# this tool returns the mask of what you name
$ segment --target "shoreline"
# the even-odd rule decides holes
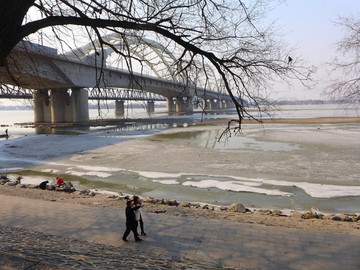
[[[312,231],[346,232],[353,233],[360,233],[360,215],[349,213],[345,213],[329,215],[323,215],[314,211],[293,211],[290,215],[286,215],[277,209],[250,209],[245,208],[245,212],[240,206],[235,207],[232,205],[217,209],[210,205],[186,202],[178,202],[175,200],[167,200],[148,197],[143,197],[144,209],[145,212],[161,214],[172,216],[190,217],[204,219],[225,220],[242,224],[254,224],[287,228],[293,228]],[[13,196],[20,200],[23,198],[70,204],[78,204],[95,207],[108,208],[125,209],[127,199],[131,198],[131,196],[121,193],[110,195],[111,194],[91,192],[90,190],[78,190],[70,193],[62,191],[52,190],[43,190],[19,184],[15,186],[9,185],[0,185],[0,194],[8,196]]]
[[[318,117],[314,118],[275,118],[271,119],[267,118],[264,118],[259,121],[252,119],[245,119],[243,120],[243,124],[323,124],[346,123],[360,123],[360,117]],[[210,120],[209,123],[227,123],[226,119],[222,120]]]
[[[56,128],[88,127],[94,127],[116,125],[125,125],[130,122],[131,123],[160,124],[171,124],[175,122],[179,124],[183,123],[184,124],[190,122],[196,123],[197,125],[220,124],[227,124],[230,122],[237,123],[237,118],[203,119],[197,119],[185,116],[184,118],[141,118],[133,119],[129,118],[125,119],[118,119],[114,118],[104,119],[93,119],[86,123],[36,123],[32,122],[14,123],[14,125],[18,125],[27,128],[27,127]],[[332,117],[325,117],[303,118],[262,118],[258,120],[252,119],[243,119],[241,124],[313,124],[320,124],[343,123],[360,123],[360,117],[339,117],[336,116]],[[3,127],[9,127],[9,125],[3,125]]]
[[[2,248],[0,255],[0,269],[3,265],[9,269],[67,270],[72,269],[121,269],[125,268],[162,269],[260,269],[269,268],[273,269],[298,268],[300,260],[306,262],[299,267],[312,268],[313,264],[335,270],[340,265],[346,265],[347,269],[358,269],[358,257],[359,223],[341,222],[322,220],[309,220],[261,214],[222,212],[145,203],[142,212],[147,233],[142,242],[135,242],[131,237],[127,243],[121,241],[121,236],[125,228],[124,199],[101,195],[89,196],[6,186],[0,186],[0,196],[4,204],[4,223],[0,223],[0,244]],[[294,261],[294,254],[297,260],[289,266],[289,261]]]

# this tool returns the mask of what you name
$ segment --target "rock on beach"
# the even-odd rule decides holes
[[[296,223],[301,224],[296,220],[317,220],[316,222],[324,221],[333,223],[335,228],[340,221],[341,225],[346,223],[350,226],[360,229],[360,227],[356,224],[360,223],[360,215],[343,213],[344,214],[324,215],[312,209],[304,212],[294,211],[290,215],[285,215],[279,210],[261,210],[254,209],[250,211],[242,203],[237,203],[227,206],[214,206],[205,204],[186,202],[182,202],[172,199],[162,199],[146,196],[142,198],[149,212],[164,213],[178,215],[204,216],[206,218],[223,218],[232,220],[236,220],[247,223],[254,223],[253,219],[258,220],[264,219],[267,221],[256,221],[262,224],[273,223],[280,224],[277,218],[286,217],[288,223]],[[89,189],[77,190],[71,185],[71,192],[66,192],[65,188],[60,188],[49,190],[45,190],[42,192],[49,192],[49,196],[41,196],[36,198],[44,199],[46,197],[50,200],[55,200],[59,195],[62,201],[61,196],[72,196],[73,202],[75,202],[77,197],[81,198],[81,203],[88,203],[92,205],[109,205],[119,207],[119,200],[125,200],[132,199],[132,195],[127,195],[120,192],[116,195],[108,195],[101,196],[101,194]],[[21,178],[10,179],[5,175],[0,175],[0,185],[7,186],[12,189],[13,187],[18,188],[25,188],[30,191],[36,187],[35,185],[27,185],[21,184]],[[24,196],[23,193],[29,193],[28,192],[13,192],[19,196]],[[92,201],[87,202],[84,198],[88,198]],[[63,191],[57,192],[55,197],[53,191]],[[39,189],[36,189],[39,193],[43,191]],[[112,200],[113,202],[109,204]],[[248,215],[243,215],[245,213]],[[286,222],[281,222],[285,224]]]
[[[246,209],[244,205],[239,203],[235,203],[235,204],[230,205],[228,209],[228,211],[232,212],[236,212],[245,213],[246,211]]]

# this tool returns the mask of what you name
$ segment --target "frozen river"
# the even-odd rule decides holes
[[[360,212],[360,122],[325,124],[253,124],[244,126],[243,133],[218,142],[216,140],[223,130],[224,125],[175,124],[178,120],[174,119],[174,125],[144,125],[129,129],[114,127],[97,128],[84,131],[64,131],[62,135],[35,135],[35,130],[10,126],[9,130],[14,130],[16,135],[10,141],[0,140],[0,172],[24,175],[24,182],[39,182],[45,180],[52,180],[59,174],[80,188],[88,188],[163,198],[220,205],[228,205],[235,202],[239,202],[250,208],[268,208],[306,210],[314,207],[323,212]],[[317,106],[283,107],[282,112],[276,112],[282,118],[336,117],[356,116],[358,111],[340,107],[328,107]],[[213,115],[208,118],[223,117],[227,116]]]

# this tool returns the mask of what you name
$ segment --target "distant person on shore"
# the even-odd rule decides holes
[[[56,179],[56,183],[58,187],[62,187],[61,186],[65,185],[65,184],[64,180],[60,177],[57,177]]]
[[[43,190],[47,189],[47,184],[50,182],[48,181],[44,181],[40,183],[38,187]]]
[[[0,134],[1,139],[2,138],[4,138],[8,139],[9,138],[8,129],[6,129],[4,134]]]
[[[146,234],[144,230],[144,225],[142,217],[141,208],[139,208],[139,209],[135,211],[135,214],[136,220],[139,224],[140,222],[141,235],[145,236]],[[140,198],[138,196],[134,196],[134,205],[137,206],[142,206],[142,204]]]
[[[135,211],[139,209],[141,206],[142,205],[135,206],[134,202],[129,200],[128,202],[127,200],[127,205],[125,210],[126,218],[126,229],[122,238],[123,241],[128,242],[127,237],[130,233],[132,231],[134,235],[135,241],[142,241],[141,237],[140,239],[137,232],[137,223],[135,215]]]

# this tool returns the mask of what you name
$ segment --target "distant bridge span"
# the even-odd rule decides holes
[[[100,94],[96,92],[90,91],[88,96],[88,100],[114,100],[135,101],[164,101],[168,100],[164,97],[150,92],[146,92],[141,90],[134,90],[120,89],[117,88],[113,89],[107,89],[106,93]],[[9,93],[0,89],[0,99],[33,99],[33,95],[35,90],[26,90],[19,93]]]
[[[82,52],[81,48],[73,51],[73,55],[58,55],[56,49],[24,41],[22,46],[17,46],[7,59],[9,70],[0,67],[0,81],[5,84],[16,85],[28,89],[34,89],[33,95],[35,112],[35,122],[85,122],[89,120],[87,99],[89,98],[88,89],[94,88],[111,89],[115,88],[124,89],[131,89],[148,92],[164,97],[168,102],[168,112],[192,113],[193,108],[193,97],[202,100],[215,108],[221,105],[229,106],[233,103],[228,95],[198,87],[193,84],[188,84],[177,81],[171,81],[171,77],[164,79],[135,73],[106,66],[100,68],[100,63],[96,61],[96,53],[76,55]],[[121,114],[123,110],[123,99],[115,97],[117,113]],[[111,97],[110,93],[103,97]],[[159,70],[157,70],[157,74],[159,77]]]

